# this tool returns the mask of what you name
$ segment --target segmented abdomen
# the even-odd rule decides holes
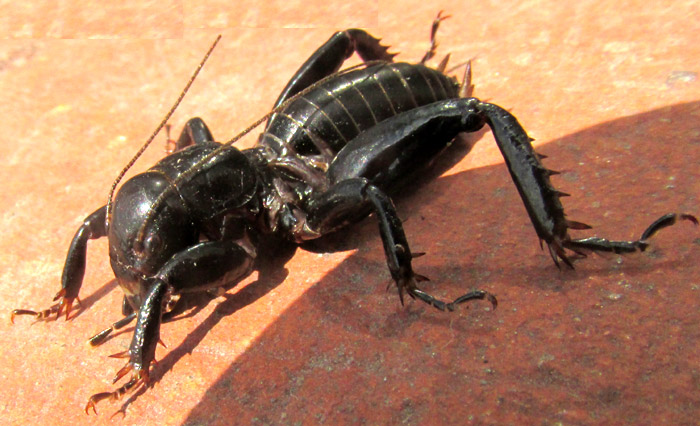
[[[322,155],[330,160],[351,140],[361,132],[388,118],[408,110],[442,100],[458,97],[459,85],[456,80],[437,71],[419,64],[397,63],[388,63],[373,66],[336,77],[296,100],[273,118],[261,137],[259,144],[270,147],[280,156],[293,152],[303,155]]]

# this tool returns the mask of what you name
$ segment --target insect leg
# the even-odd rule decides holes
[[[379,60],[390,62],[395,55],[387,52],[388,47],[380,44],[380,40],[375,38],[364,30],[358,29],[348,29],[334,34],[331,38],[315,51],[293,76],[281,93],[274,105],[275,108],[292,96],[325,77],[330,75],[339,70],[343,63],[347,59],[356,51],[364,62]]]
[[[103,343],[108,336],[114,331],[118,330],[124,327],[136,319],[137,313],[133,312],[121,319],[115,322],[109,327],[103,330],[92,337],[88,341],[91,346],[97,346]]]
[[[553,188],[549,176],[558,173],[544,167],[540,161],[541,156],[535,152],[531,144],[531,140],[515,118],[507,111],[500,107],[471,98],[464,101],[482,115],[491,128],[513,179],[524,203],[539,238],[547,243],[552,257],[558,267],[560,258],[568,267],[574,268],[564,248],[568,248],[579,255],[585,255],[584,251],[597,251],[621,253],[628,253],[645,250],[648,245],[647,240],[660,229],[673,225],[679,219],[689,220],[697,225],[697,220],[693,215],[671,213],[661,217],[646,229],[638,241],[618,241],[595,237],[580,239],[572,239],[568,233],[568,229],[590,229],[588,225],[567,219],[559,198],[568,195]]]
[[[209,129],[202,119],[198,117],[195,117],[188,120],[183,129],[175,145],[175,152],[194,144],[200,144],[214,142],[214,139]]]
[[[412,298],[416,298],[443,311],[447,310],[452,311],[455,305],[473,299],[488,299],[495,307],[497,303],[495,297],[489,293],[479,290],[471,292],[456,299],[450,303],[443,302],[419,289],[417,283],[428,279],[414,272],[411,265],[412,258],[420,256],[411,252],[400,220],[391,199],[382,191],[364,178],[355,178],[343,181],[335,185],[311,202],[306,227],[310,229],[309,237],[327,233],[371,212],[375,213],[379,223],[379,229],[383,244],[387,262],[392,278],[397,285],[401,303],[404,304],[404,291]],[[304,239],[300,234],[297,239]]]
[[[425,64],[428,60],[432,59],[435,55],[438,44],[436,39],[436,35],[441,21],[442,21],[451,17],[451,15],[442,16],[442,12],[444,11],[440,11],[437,16],[434,20],[431,27],[431,33],[430,40],[431,44],[429,50],[425,54],[420,63]],[[446,59],[443,60],[444,64],[441,64],[440,71],[443,71],[446,65],[447,56]]]
[[[72,309],[73,302],[77,299],[84,278],[88,240],[100,238],[106,236],[105,220],[106,206],[103,206],[88,216],[76,233],[71,243],[64,266],[62,277],[62,288],[55,296],[53,300],[59,302],[48,309],[39,312],[23,309],[15,309],[10,316],[13,323],[15,315],[32,315],[39,319],[46,319],[56,312],[56,320],[64,309],[67,320]]]
[[[514,116],[501,107],[483,102],[475,98],[462,98],[437,102],[407,111],[385,120],[355,137],[337,155],[326,172],[331,184],[358,177],[366,178],[379,188],[390,188],[438,154],[446,144],[460,132],[475,132],[485,124],[490,127],[537,234],[540,239],[546,242],[556,265],[560,260],[573,269],[573,264],[565,250],[565,247],[581,255],[583,250],[596,251],[635,251],[645,244],[648,237],[660,229],[675,223],[677,218],[694,221],[691,215],[666,215],[650,226],[641,238],[642,242],[625,242],[600,239],[573,240],[568,233],[568,229],[586,229],[590,226],[566,218],[560,197],[568,195],[554,188],[549,178],[557,172],[548,169],[540,162],[542,156],[533,149],[530,138]]]
[[[646,229],[638,240],[630,241],[621,241],[609,240],[597,237],[592,237],[580,239],[572,239],[563,243],[564,247],[576,251],[594,251],[618,253],[619,254],[639,251],[644,252],[649,245],[648,239],[655,235],[659,230],[674,224],[679,220],[687,220],[698,226],[698,219],[689,214],[669,213],[659,218]]]
[[[123,368],[118,371],[112,383],[115,383],[129,372],[133,372],[130,380],[123,386],[112,392],[104,392],[92,395],[84,408],[87,415],[91,409],[96,413],[95,403],[105,399],[117,400],[125,393],[141,384],[147,385],[149,381],[149,366],[155,359],[155,350],[160,337],[159,331],[162,315],[163,306],[167,301],[170,290],[163,281],[157,280],[151,287],[139,311],[136,327],[130,348],[127,352],[113,355],[116,357],[129,356],[129,360]]]
[[[127,392],[142,384],[148,385],[150,363],[154,363],[156,346],[160,341],[160,328],[165,307],[170,299],[170,295],[221,287],[229,283],[236,283],[251,273],[253,265],[254,255],[249,248],[240,245],[235,241],[204,241],[175,255],[165,264],[154,278],[151,286],[138,312],[136,327],[129,350],[113,357],[128,357],[129,361],[116,375],[113,380],[114,384],[131,371],[132,377],[126,384],[114,391],[95,394],[90,398],[85,408],[86,414],[91,407],[95,411],[95,403],[105,399],[117,400]],[[128,316],[121,321],[127,321]]]

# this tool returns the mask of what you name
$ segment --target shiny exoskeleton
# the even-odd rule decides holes
[[[81,287],[84,274],[87,240],[108,236],[110,263],[124,293],[123,318],[90,340],[98,345],[112,332],[138,319],[129,350],[115,356],[128,358],[127,364],[116,374],[115,382],[131,371],[131,379],[117,390],[93,395],[85,408],[86,412],[102,399],[118,397],[141,383],[146,384],[160,334],[160,325],[175,296],[233,286],[252,272],[260,238],[272,234],[300,243],[323,236],[373,213],[377,219],[389,269],[403,303],[404,292],[441,310],[453,310],[458,303],[476,299],[487,299],[496,307],[496,298],[483,290],[472,291],[447,304],[420,290],[416,284],[426,278],[413,272],[411,260],[421,254],[412,252],[388,192],[413,171],[431,162],[459,133],[476,131],[488,124],[493,133],[540,240],[545,241],[557,266],[560,260],[572,268],[567,248],[579,256],[591,251],[633,252],[645,250],[648,239],[659,229],[674,224],[678,218],[698,222],[691,214],[667,214],[652,224],[637,241],[615,241],[599,238],[571,239],[567,229],[585,229],[589,226],[566,219],[560,198],[564,194],[554,189],[548,177],[554,173],[543,166],[528,136],[514,116],[501,107],[472,98],[468,77],[462,84],[444,74],[445,61],[435,70],[423,64],[434,55],[434,35],[441,18],[440,14],[433,24],[433,44],[420,64],[395,63],[387,48],[363,30],[352,29],[336,33],[301,66],[277,100],[275,110],[255,147],[243,150],[217,143],[202,120],[194,117],[187,123],[176,144],[176,151],[143,173],[128,180],[118,192],[111,215],[105,205],[88,216],[75,235],[68,252],[56,305],[44,311],[16,310],[13,315],[34,315],[39,318],[68,315]],[[367,65],[363,68],[337,74],[339,67],[356,51]]]

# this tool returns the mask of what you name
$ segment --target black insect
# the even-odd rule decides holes
[[[566,219],[560,198],[564,194],[554,189],[548,177],[555,173],[545,168],[531,145],[531,140],[513,115],[501,107],[472,98],[469,70],[462,83],[444,73],[446,59],[435,70],[424,65],[435,53],[435,31],[443,18],[440,14],[432,25],[432,46],[419,64],[393,63],[393,55],[378,40],[363,30],[352,29],[336,33],[300,67],[283,91],[256,146],[242,151],[227,144],[217,144],[201,118],[189,119],[175,145],[175,152],[124,184],[113,201],[88,216],[70,244],[56,305],[44,311],[16,310],[11,314],[48,318],[64,311],[67,319],[84,277],[87,240],[108,236],[111,267],[124,293],[123,318],[90,340],[96,346],[112,332],[138,319],[129,350],[115,356],[128,358],[127,364],[117,373],[114,382],[131,372],[131,379],[117,390],[93,395],[85,407],[86,412],[102,399],[117,398],[140,384],[147,384],[163,317],[169,313],[174,296],[230,287],[252,273],[259,240],[268,235],[277,235],[298,243],[318,238],[375,213],[389,268],[402,304],[404,293],[442,310],[453,310],[455,305],[475,299],[487,299],[496,307],[496,297],[482,290],[472,291],[447,304],[420,290],[418,283],[426,278],[413,272],[411,260],[420,254],[412,252],[388,192],[434,158],[461,132],[475,132],[487,124],[493,133],[540,240],[546,242],[553,260],[573,268],[567,248],[578,257],[594,251],[625,253],[646,250],[648,239],[657,231],[682,219],[698,222],[689,214],[667,214],[655,222],[635,241],[615,241],[599,238],[571,239],[567,230],[590,228],[584,224]],[[356,51],[365,64],[338,73],[343,62]]]

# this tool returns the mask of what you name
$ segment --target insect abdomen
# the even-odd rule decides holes
[[[387,63],[373,66],[337,77],[296,100],[274,117],[262,137],[260,143],[283,155],[288,152],[295,152],[302,155],[321,155],[332,157],[358,134],[384,120],[405,111],[424,105],[458,96],[459,86],[455,80],[435,70],[421,65],[402,63]]]

